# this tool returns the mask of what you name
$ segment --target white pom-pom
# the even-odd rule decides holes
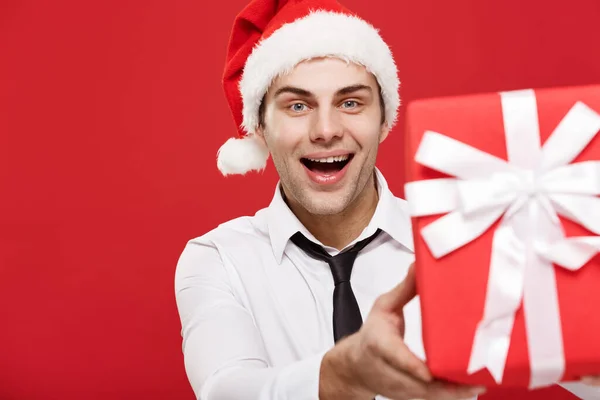
[[[230,138],[222,145],[217,154],[217,166],[220,172],[225,176],[231,174],[244,174],[252,170],[259,171],[264,170],[269,156],[269,152],[263,141],[253,135],[249,135],[242,138]]]

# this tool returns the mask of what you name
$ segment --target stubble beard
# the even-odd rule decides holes
[[[286,162],[279,162],[274,159],[274,164],[279,173],[281,182],[289,202],[289,197],[293,198],[294,202],[308,213],[312,215],[325,217],[342,214],[349,209],[352,204],[358,200],[365,191],[367,184],[371,183],[374,172],[375,164],[375,157],[369,156],[359,168],[352,166],[354,170],[358,169],[359,172],[353,180],[345,185],[341,192],[332,196],[323,191],[316,196],[306,187],[300,174],[304,174],[304,170],[294,173],[294,169],[289,167]],[[347,175],[344,179],[350,178]],[[376,154],[376,148],[373,153]]]

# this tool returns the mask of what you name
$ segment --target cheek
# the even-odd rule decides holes
[[[269,141],[270,146],[278,151],[281,158],[292,154],[300,147],[304,140],[306,140],[308,130],[306,122],[298,118],[296,119],[290,119],[276,123],[271,126]]]
[[[370,148],[379,144],[381,132],[381,127],[378,123],[373,123],[373,119],[361,118],[357,118],[348,122],[348,132],[350,132],[354,140],[363,148]]]

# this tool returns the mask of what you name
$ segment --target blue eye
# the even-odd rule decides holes
[[[355,101],[345,101],[343,104],[345,108],[352,108],[358,106],[358,103]]]
[[[301,103],[296,103],[291,106],[291,107],[293,111],[297,112],[301,112],[305,110],[306,105]]]

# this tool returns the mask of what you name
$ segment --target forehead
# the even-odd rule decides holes
[[[376,79],[364,66],[334,58],[317,58],[304,61],[298,64],[288,73],[280,76],[274,80],[268,92],[274,92],[279,88],[286,86],[300,87],[317,95],[324,95],[334,93],[341,88],[353,85],[361,84],[369,86],[375,91],[377,87],[377,83]]]

